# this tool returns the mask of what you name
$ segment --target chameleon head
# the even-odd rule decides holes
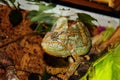
[[[69,20],[65,17],[60,17],[53,26],[50,32],[47,33],[43,39],[41,44],[44,51],[49,54],[57,57],[64,57],[69,56],[75,54],[79,55],[83,55],[87,53],[91,45],[90,35],[89,32],[82,22],[78,21],[71,21]]]

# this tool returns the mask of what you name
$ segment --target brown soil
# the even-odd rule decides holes
[[[25,18],[26,15],[28,11],[22,10],[21,11],[23,14],[23,18],[22,22],[18,25],[14,27],[12,27],[11,23],[9,21],[8,15],[11,10],[10,8],[6,6],[0,5],[0,51],[1,51],[7,54],[8,56],[9,57],[13,59],[15,64],[15,66],[17,70],[17,74],[20,79],[21,80],[28,80],[28,75],[31,73],[35,73],[42,74],[44,69],[43,55],[43,51],[42,51],[40,43],[41,43],[42,38],[38,35],[32,34],[33,32],[29,26],[31,25],[31,22]],[[5,80],[4,77],[5,79],[4,75],[5,77],[5,72],[1,67],[0,70],[0,80]]]

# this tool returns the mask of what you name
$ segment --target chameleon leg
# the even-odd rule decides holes
[[[80,64],[80,60],[78,55],[76,54],[72,55],[72,56],[74,60],[70,60],[70,64],[66,74],[63,79],[68,80],[71,75],[74,74],[75,70],[76,71]]]

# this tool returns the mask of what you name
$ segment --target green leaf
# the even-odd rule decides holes
[[[36,22],[36,21],[48,24],[53,24],[56,20],[56,18],[52,16],[51,15],[50,17],[51,13],[42,13],[38,15],[37,16],[32,18],[31,21]],[[41,15],[43,16],[38,16]]]
[[[93,21],[97,21],[98,20],[85,13],[79,13],[77,14],[78,16],[78,20],[79,20],[85,24],[90,25],[95,25],[91,22]]]
[[[51,13],[40,13],[38,14],[31,19],[31,21],[36,22],[37,21],[41,21],[46,17],[52,16],[51,15]]]
[[[112,55],[112,59],[114,63],[112,66],[112,72],[113,70],[112,75],[112,79],[110,80],[119,80],[120,78],[120,74],[119,76],[120,72],[120,43],[115,49],[113,54]]]
[[[40,13],[46,10],[51,9],[56,7],[56,4],[49,4],[47,5],[43,3],[40,3],[39,7],[39,11]]]
[[[89,21],[90,19],[90,21],[93,20],[98,21],[96,19],[85,13],[78,13],[78,18],[79,16],[80,20],[85,20]]]
[[[36,16],[38,15],[38,11],[34,10],[33,10],[29,12],[26,17],[29,19],[31,19]]]
[[[95,72],[94,76],[90,79],[88,80],[119,80],[120,78],[120,74],[119,76],[120,72],[120,44],[118,45],[113,49],[108,52],[107,51],[107,55],[104,59],[94,66],[95,70]]]
[[[54,21],[54,19],[52,17],[53,13],[46,13],[43,11],[54,8],[56,6],[54,4],[50,4],[48,5],[41,3],[40,3],[39,7],[39,11],[33,11],[29,12],[29,15],[28,13],[27,18],[31,19],[31,21],[35,22],[39,21],[37,22],[45,22],[49,24],[53,23]]]
[[[49,16],[45,16],[40,20],[44,23],[53,25],[56,21],[57,18]]]
[[[106,27],[106,30],[101,33],[103,35],[102,40],[105,41],[112,35],[115,30],[114,27]]]
[[[112,66],[112,71],[113,69],[112,75],[112,79],[110,80],[119,80],[120,78],[120,74],[119,76],[120,72],[120,65],[114,64],[114,66]]]
[[[8,0],[12,3],[13,3],[17,0]]]
[[[108,57],[106,58],[95,66],[95,73],[92,79],[90,80],[111,80],[112,72],[111,68],[112,68],[113,61],[111,59],[111,55],[108,55],[110,56],[106,56]]]
[[[44,32],[45,33],[50,31],[52,27],[52,25],[47,25],[47,27],[43,26],[44,23],[38,23],[38,24],[35,30],[37,32]]]
[[[120,66],[120,45],[118,45],[115,49],[113,55],[112,54],[113,58],[113,61]]]
[[[47,32],[51,30],[51,26],[49,26],[45,29],[42,28],[44,28],[42,24],[53,25],[57,18],[52,16],[54,13],[46,13],[43,11],[54,8],[56,5],[52,4],[49,4],[47,5],[43,3],[40,3],[39,6],[39,11],[30,11],[27,16],[28,19],[31,19],[32,22],[37,22],[38,24],[37,28],[35,30],[39,32],[43,32],[41,31]]]
[[[43,26],[40,24],[38,24],[36,29],[34,29],[38,32],[42,32],[43,30]]]

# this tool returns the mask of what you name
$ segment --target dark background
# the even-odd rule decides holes
[[[109,7],[108,6],[108,5],[100,3],[92,2],[91,2],[87,0],[50,0],[51,3],[60,4],[61,5],[70,7],[75,8],[82,10],[88,11],[101,14],[113,17],[118,18],[120,18],[120,12],[116,11],[113,9]],[[50,1],[49,0],[44,0],[47,2],[49,2]]]

